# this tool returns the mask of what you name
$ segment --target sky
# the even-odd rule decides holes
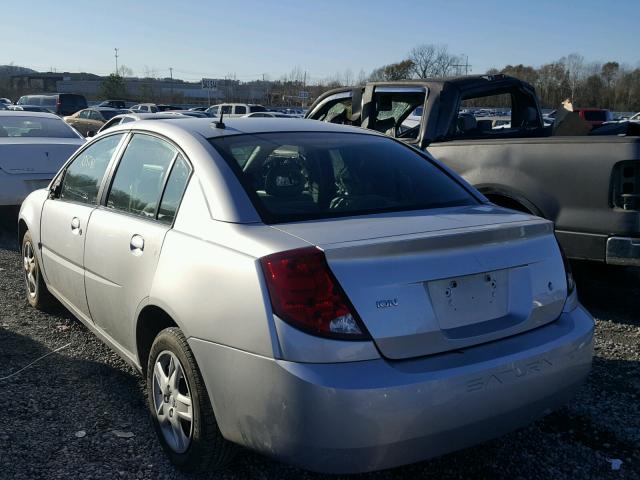
[[[521,63],[538,66],[572,53],[579,53],[589,61],[614,61],[640,67],[639,38],[640,0],[501,0],[228,0],[224,1],[158,0],[110,0],[106,2],[30,0],[22,2],[3,2],[3,21],[0,30],[0,64],[12,63],[42,71],[82,71],[105,75],[115,71],[114,47],[119,49],[118,65],[126,65],[137,75],[151,74],[168,77],[172,66],[174,79],[197,80],[201,78],[223,78],[231,74],[244,81],[261,78],[276,79],[298,67],[306,72],[309,84],[350,69],[355,78],[362,69],[368,74],[375,68],[404,59],[413,46],[424,44],[446,45],[451,53],[467,56],[473,73],[483,73],[489,68]]]

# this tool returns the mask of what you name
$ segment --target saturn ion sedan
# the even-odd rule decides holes
[[[19,220],[27,300],[40,309],[55,297],[107,344],[146,375],[149,407],[162,447],[176,465],[192,472],[224,467],[240,446],[320,472],[363,472],[415,462],[481,442],[524,425],[567,402],[588,374],[593,356],[593,319],[578,302],[574,285],[549,221],[496,206],[427,154],[371,131],[307,120],[240,119],[223,122],[191,119],[134,122],[117,126],[93,138],[65,164],[48,188],[31,193],[22,206]]]

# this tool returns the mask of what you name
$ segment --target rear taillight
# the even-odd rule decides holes
[[[260,259],[269,292],[273,313],[296,328],[312,334],[337,339],[359,340],[368,339],[369,336],[341,287],[329,268],[323,252],[314,246],[268,255]]]

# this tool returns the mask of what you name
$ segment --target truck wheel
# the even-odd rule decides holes
[[[23,271],[25,282],[27,302],[33,307],[40,310],[48,310],[55,304],[55,300],[47,288],[43,280],[34,244],[29,231],[27,231],[23,237],[21,250],[23,263]]]
[[[146,375],[148,403],[155,428],[162,447],[171,460],[178,468],[191,473],[201,473],[225,467],[236,454],[238,447],[224,439],[219,430],[206,388],[192,352],[188,345],[187,341],[180,329],[172,327],[161,331],[155,339],[150,352]]]

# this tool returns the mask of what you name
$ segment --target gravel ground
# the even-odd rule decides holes
[[[48,315],[31,309],[24,300],[19,256],[8,235],[0,247],[0,417],[0,479],[89,479],[96,478],[187,479],[169,464],[160,449],[146,411],[143,382],[137,374],[63,309]],[[589,380],[571,404],[526,428],[482,445],[415,465],[359,476],[374,479],[414,477],[439,480],[469,478],[514,479],[623,479],[640,478],[640,269],[608,268],[576,263],[575,267],[581,300],[597,318],[596,355]],[[212,478],[273,478],[286,479],[317,478],[321,477],[246,451],[228,470],[214,474]],[[1,380],[45,354],[49,356],[14,376]],[[621,459],[620,470],[613,470],[610,459]],[[126,438],[116,435],[118,431],[132,434]]]

